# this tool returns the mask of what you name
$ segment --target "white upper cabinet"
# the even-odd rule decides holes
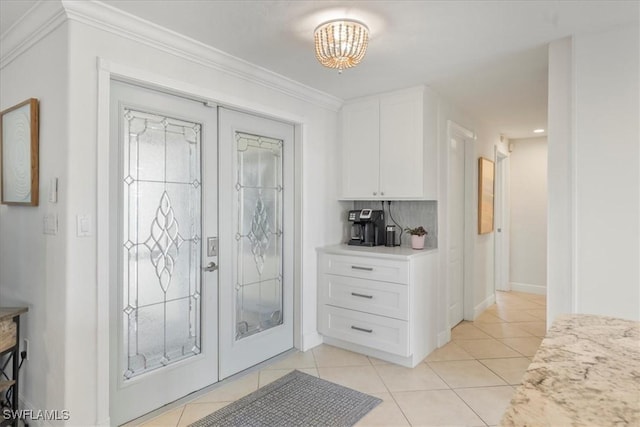
[[[350,200],[435,200],[437,195],[437,100],[426,87],[419,87],[346,102],[342,109],[342,141],[343,153],[342,198]]]
[[[380,153],[379,146],[380,138],[378,126],[380,118],[379,103],[377,99],[369,99],[354,103],[344,105],[342,109],[343,172],[343,192],[345,196],[366,195],[377,195],[379,190],[378,166],[380,162]],[[344,141],[350,141],[346,145]]]

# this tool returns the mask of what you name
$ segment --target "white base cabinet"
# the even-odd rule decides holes
[[[419,251],[398,247],[392,248],[382,247],[366,248],[338,245],[319,249],[318,254],[319,279],[318,284],[318,324],[325,343],[357,352],[408,367],[414,367],[437,347],[436,308],[436,250]]]

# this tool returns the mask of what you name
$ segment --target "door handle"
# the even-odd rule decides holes
[[[213,262],[209,262],[209,264],[205,267],[202,269],[206,272],[212,272],[217,270],[218,268],[218,267],[215,262],[211,261]]]

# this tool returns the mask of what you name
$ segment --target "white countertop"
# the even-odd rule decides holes
[[[352,246],[344,244],[336,245],[321,247],[316,249],[320,252],[344,255],[361,256],[367,256],[383,258],[403,259],[407,259],[429,255],[437,252],[437,248],[430,249],[416,250],[406,247],[395,246],[397,247],[376,246],[372,247],[356,246]]]

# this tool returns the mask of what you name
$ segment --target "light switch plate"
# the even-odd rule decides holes
[[[77,237],[84,237],[91,236],[92,232],[92,225],[91,216],[87,215],[77,215]]]
[[[43,233],[49,235],[56,235],[58,231],[58,223],[57,214],[53,213],[51,214],[46,214],[43,219]]]
[[[53,178],[50,180],[49,187],[49,202],[53,203],[57,203],[58,199],[58,178]]]

